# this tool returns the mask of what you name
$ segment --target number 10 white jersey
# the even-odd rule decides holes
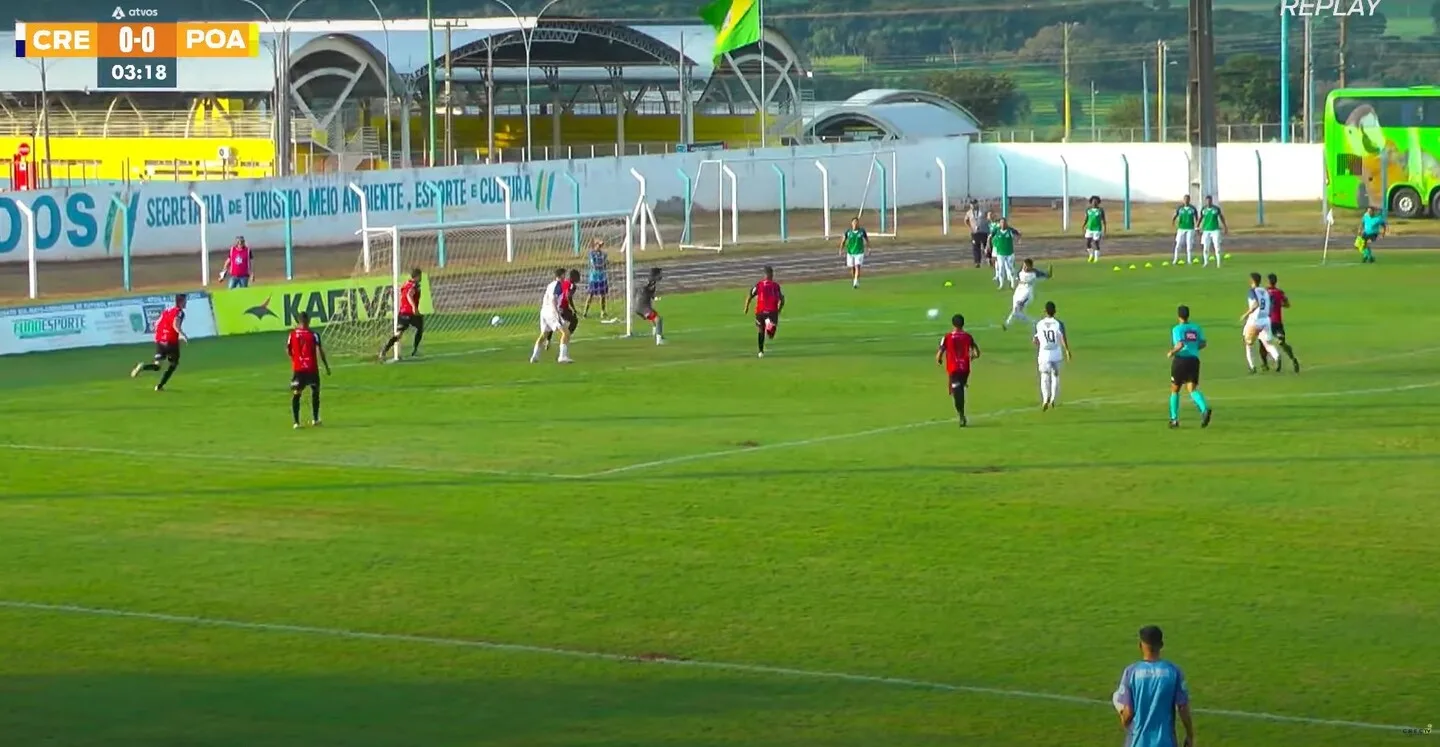
[[[1035,327],[1034,339],[1038,345],[1038,361],[1043,362],[1053,362],[1063,359],[1063,350],[1062,343],[1065,333],[1065,325],[1059,320],[1052,317],[1047,317],[1036,322]]]

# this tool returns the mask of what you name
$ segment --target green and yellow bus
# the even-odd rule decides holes
[[[1345,88],[1333,90],[1327,97],[1324,114],[1324,139],[1327,199],[1335,207],[1360,209],[1374,205],[1399,218],[1414,218],[1427,214],[1440,219],[1440,86],[1405,88]]]

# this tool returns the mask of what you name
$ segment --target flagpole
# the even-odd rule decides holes
[[[765,52],[765,41],[764,37],[765,29],[764,0],[757,0],[758,23],[759,29],[760,73],[759,79],[760,87],[759,99],[760,103],[761,148],[767,147],[767,132],[768,126],[767,107],[768,90],[766,86],[766,74],[767,60]]]

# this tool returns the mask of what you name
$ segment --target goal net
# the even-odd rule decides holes
[[[680,244],[682,250],[723,251],[726,246],[743,243],[836,239],[848,229],[851,218],[858,218],[871,236],[891,237],[898,236],[899,198],[896,151],[886,150],[802,158],[750,159],[742,163],[714,159],[700,160],[688,182],[684,203],[684,222]],[[741,210],[740,195],[746,195],[745,210]]]
[[[397,293],[416,268],[422,272],[423,353],[462,354],[531,340],[538,330],[540,299],[557,268],[580,272],[575,302],[582,309],[589,300],[589,317],[581,321],[576,337],[629,336],[633,319],[627,308],[632,296],[632,215],[620,212],[368,227],[361,228],[362,243],[343,306],[331,319],[325,330],[327,348],[338,354],[375,356],[398,327]],[[590,252],[598,246],[605,254],[605,287],[591,283]],[[389,353],[394,360],[411,353],[413,330]]]

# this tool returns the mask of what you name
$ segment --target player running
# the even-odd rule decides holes
[[[1286,354],[1290,360],[1294,372],[1299,374],[1300,364],[1286,338],[1283,316],[1283,310],[1290,307],[1290,302],[1284,291],[1278,288],[1278,276],[1271,272],[1267,277],[1268,286],[1264,289],[1270,297],[1270,328],[1271,334],[1280,350]],[[1262,353],[1262,366],[1268,369],[1268,353]],[[1275,369],[1277,373],[1282,372],[1282,363],[1276,358],[1275,363]]]
[[[1015,242],[1021,235],[1020,231],[1010,225],[1007,217],[1001,217],[992,228],[989,238],[990,248],[994,261],[995,281],[999,290],[1003,290],[1007,281],[1011,288],[1016,288],[1018,279],[1014,261]]]
[[[1172,263],[1180,266],[1180,253],[1182,244],[1185,250],[1185,264],[1193,263],[1193,246],[1199,218],[1199,213],[1191,201],[1191,197],[1187,194],[1183,196],[1181,204],[1177,207],[1172,218],[1172,224],[1175,228],[1176,232]]]
[[[320,364],[324,366],[326,375],[331,375],[331,370],[318,333],[309,327],[310,319],[308,313],[302,312],[297,315],[297,327],[291,331],[285,348],[292,364],[292,379],[290,385],[292,394],[291,407],[294,430],[301,427],[300,417],[302,393],[308,387],[311,392],[311,426],[321,426],[320,405]]]
[[[1361,230],[1355,244],[1362,254],[1362,263],[1374,263],[1374,257],[1372,249],[1372,244],[1388,233],[1388,225],[1385,217],[1377,207],[1371,205],[1362,216]]]
[[[1033,339],[1037,349],[1042,405],[1042,412],[1055,407],[1058,399],[1061,363],[1072,359],[1064,323],[1056,318],[1056,303],[1047,301],[1044,308],[1046,316],[1036,323]]]
[[[654,308],[658,283],[662,276],[662,271],[658,266],[651,269],[647,280],[636,293],[635,302],[635,313],[639,316],[652,324],[654,338],[657,346],[665,344],[663,334],[663,320]]]
[[[162,312],[156,323],[155,334],[155,354],[152,362],[140,362],[131,370],[131,378],[137,377],[142,371],[157,371],[161,369],[160,363],[163,359],[169,364],[162,374],[160,382],[154,388],[156,392],[161,392],[172,377],[180,362],[181,344],[189,342],[183,330],[187,298],[185,294],[177,294],[174,305]]]
[[[378,360],[382,362],[386,361],[392,348],[400,341],[407,330],[414,329],[411,358],[417,357],[424,332],[424,316],[420,313],[422,289],[422,272],[418,267],[411,271],[409,278],[402,286],[399,293],[396,325],[394,334],[386,343],[378,355]]]
[[[1246,359],[1249,373],[1255,374],[1254,346],[1257,341],[1261,344],[1271,360],[1277,361],[1277,373],[1280,369],[1279,362],[1279,352],[1274,344],[1271,326],[1272,297],[1261,285],[1261,275],[1257,273],[1250,273],[1250,287],[1247,293],[1247,308],[1241,317],[1244,326],[1242,335],[1245,343]]]
[[[860,224],[859,217],[851,218],[850,227],[845,233],[841,242],[841,246],[844,257],[852,278],[852,288],[858,288],[862,268],[869,250],[870,243],[867,231]]]
[[[1101,254],[1101,242],[1108,229],[1105,212],[1101,205],[1101,198],[1097,196],[1090,196],[1089,205],[1084,217],[1084,235],[1088,262],[1095,263],[1099,261]]]
[[[952,330],[942,337],[936,356],[936,362],[945,366],[949,381],[949,389],[959,421],[960,428],[966,427],[968,423],[965,409],[966,403],[966,394],[972,361],[981,357],[980,348],[971,335],[964,330],[965,320],[963,315],[957,314],[952,317]]]
[[[557,357],[557,363],[572,363],[568,353],[570,332],[568,323],[562,312],[567,280],[567,271],[563,268],[557,268],[554,273],[554,279],[547,284],[542,294],[540,312],[540,332],[535,341],[530,362],[535,363],[539,361],[542,351],[548,347],[548,343],[555,333],[559,331],[561,340]]]
[[[237,236],[236,240],[230,249],[225,263],[219,276],[220,281],[225,281],[229,277],[228,288],[232,289],[249,287],[251,279],[251,267],[253,260],[253,253],[246,243],[243,236]]]
[[[1215,204],[1212,196],[1205,196],[1204,205],[1200,212],[1200,224],[1202,251],[1202,267],[1208,266],[1212,253],[1217,270],[1221,265],[1221,248],[1223,235],[1228,232],[1228,224],[1220,208]]]
[[[763,269],[763,278],[752,287],[744,306],[745,313],[749,313],[753,301],[755,308],[755,320],[757,332],[758,357],[764,358],[767,338],[773,339],[777,331],[780,314],[784,307],[785,299],[782,289],[774,279],[774,268],[766,265]]]
[[[1028,258],[1023,261],[1022,268],[1018,275],[1019,282],[1012,297],[1012,309],[1008,317],[1002,324],[1002,330],[1007,330],[1009,325],[1016,320],[1027,322],[1031,321],[1025,314],[1026,309],[1033,298],[1033,291],[1035,283],[1040,279],[1051,277],[1049,272],[1036,270],[1033,259]]]
[[[1167,355],[1171,361],[1171,377],[1169,403],[1169,428],[1179,428],[1179,393],[1182,387],[1186,388],[1191,398],[1201,413],[1201,428],[1209,427],[1213,413],[1200,389],[1200,353],[1207,345],[1203,332],[1199,326],[1190,322],[1190,308],[1182,304],[1177,310],[1178,323],[1172,328],[1172,347]]]
[[[596,239],[592,244],[592,248],[588,255],[588,292],[582,315],[587,318],[592,302],[599,297],[600,315],[603,322],[607,317],[606,307],[608,295],[608,256],[604,249],[604,240]]]

